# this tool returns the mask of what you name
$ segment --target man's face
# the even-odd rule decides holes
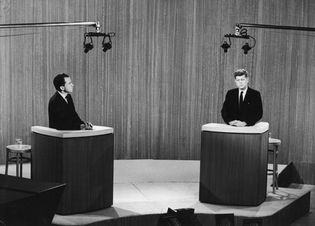
[[[66,93],[72,93],[73,91],[74,84],[72,82],[70,77],[66,77],[64,78],[65,82],[65,85],[63,86],[61,86],[61,90],[65,92]]]
[[[249,80],[247,76],[246,78],[245,75],[241,75],[243,76],[236,76],[235,81],[236,85],[239,89],[244,90],[247,88]]]

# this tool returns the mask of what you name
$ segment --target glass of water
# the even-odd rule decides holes
[[[20,138],[16,138],[15,140],[16,144],[17,144],[21,145],[22,143],[22,139]]]

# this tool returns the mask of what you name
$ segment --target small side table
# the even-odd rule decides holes
[[[12,144],[14,145],[10,145],[6,146],[6,158],[5,175],[8,175],[8,167],[9,163],[15,163],[16,165],[16,176],[18,177],[22,177],[23,169],[23,163],[25,163],[30,162],[32,165],[32,160],[31,145],[21,144]],[[29,156],[25,156],[26,153]]]

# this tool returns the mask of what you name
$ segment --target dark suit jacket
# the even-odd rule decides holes
[[[49,103],[48,109],[49,115],[49,126],[50,128],[54,128],[60,130],[78,130],[80,129],[80,125],[85,123],[80,119],[80,118],[75,110],[75,109],[71,95],[69,93],[68,103],[64,100],[62,96],[57,92],[50,98]]]
[[[241,107],[239,107],[239,99],[238,88],[234,89],[228,91],[225,98],[221,112],[222,118],[227,124],[231,121],[236,120],[245,121],[248,126],[252,126],[262,118],[263,114],[262,102],[260,92],[256,90],[252,89],[248,87],[248,89],[243,103]]]

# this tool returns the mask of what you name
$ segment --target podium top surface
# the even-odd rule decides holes
[[[112,127],[98,126],[93,125],[93,129],[91,130],[58,130],[51,128],[40,126],[33,126],[31,127],[31,131],[39,134],[57,137],[64,138],[84,137],[109,134],[113,133],[113,129]]]
[[[226,124],[212,123],[206,124],[202,126],[202,131],[216,132],[227,133],[233,133],[252,134],[260,134],[265,132],[269,130],[269,123],[265,122],[260,122],[252,126],[241,127],[231,126]]]

